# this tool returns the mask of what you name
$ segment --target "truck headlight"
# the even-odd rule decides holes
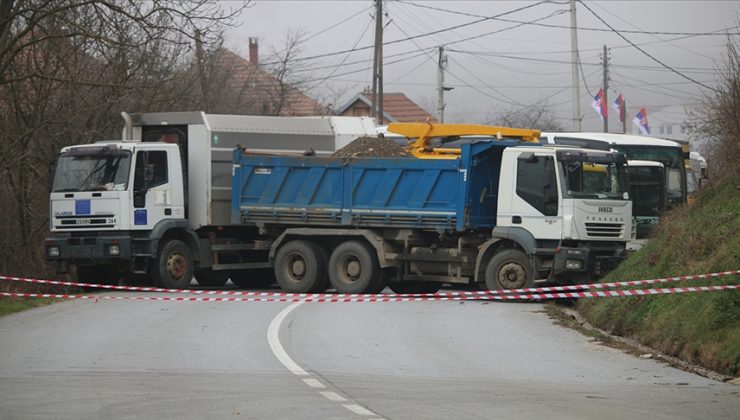
[[[573,270],[579,270],[583,268],[583,260],[570,259],[566,259],[566,269]]]
[[[119,245],[109,245],[108,248],[108,255],[113,256],[119,256],[120,254],[120,249]]]
[[[59,257],[60,255],[60,250],[58,246],[51,246],[47,247],[47,255],[50,257]]]

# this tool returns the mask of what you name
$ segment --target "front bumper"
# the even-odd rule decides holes
[[[65,235],[46,238],[44,245],[45,256],[48,261],[64,261],[80,265],[92,265],[119,262],[132,259],[132,241],[130,236],[126,235],[77,236]]]
[[[552,275],[555,277],[566,277],[570,274],[579,274],[593,276],[600,276],[612,270],[624,259],[625,244],[613,244],[607,245],[586,243],[576,247],[559,247],[555,253],[555,257],[553,261]]]

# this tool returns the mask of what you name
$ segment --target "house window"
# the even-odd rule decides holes
[[[670,124],[666,126],[666,134],[673,134],[672,125],[671,126]]]

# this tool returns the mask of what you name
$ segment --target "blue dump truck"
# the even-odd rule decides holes
[[[396,292],[435,292],[442,283],[480,284],[490,289],[510,289],[534,286],[535,282],[556,283],[582,281],[618,263],[631,232],[631,206],[624,181],[625,156],[614,153],[542,146],[490,139],[463,145],[455,159],[278,157],[255,156],[238,149],[234,151],[232,186],[232,225],[255,225],[261,235],[272,238],[269,255],[278,282],[283,289],[296,292],[318,292],[330,287],[345,293],[375,293],[388,285]],[[605,168],[611,179],[600,191],[583,190],[583,169],[585,162]]]
[[[60,153],[50,195],[51,234],[45,241],[46,258],[57,263],[58,270],[90,283],[150,279],[162,287],[189,287],[194,277],[202,286],[220,286],[229,280],[242,287],[262,287],[275,281],[289,292],[322,292],[330,288],[342,293],[375,293],[388,286],[396,292],[434,292],[444,283],[481,286],[490,289],[512,289],[547,283],[583,282],[618,263],[632,234],[632,208],[625,175],[626,158],[619,153],[564,146],[532,144],[502,139],[501,132],[450,149],[421,147],[408,157],[331,157],[343,139],[338,133],[365,131],[362,121],[223,116],[198,113],[125,114],[124,140],[65,147]],[[598,168],[608,179],[596,186],[585,181],[584,168]],[[316,152],[312,157],[295,153],[310,147]]]

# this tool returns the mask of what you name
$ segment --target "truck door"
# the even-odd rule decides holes
[[[520,153],[517,159],[515,194],[512,194],[511,211],[511,226],[524,228],[536,238],[541,239],[560,239],[561,235],[562,216],[560,212],[560,204],[554,156],[538,155],[531,152]]]
[[[178,205],[173,200],[173,184],[169,170],[171,166],[168,162],[170,153],[165,150],[141,150],[136,153],[133,187],[132,207],[133,213],[131,230],[144,230],[151,229],[160,221],[167,218],[173,218],[175,213],[182,213],[182,204]],[[179,207],[179,212],[174,210]]]

